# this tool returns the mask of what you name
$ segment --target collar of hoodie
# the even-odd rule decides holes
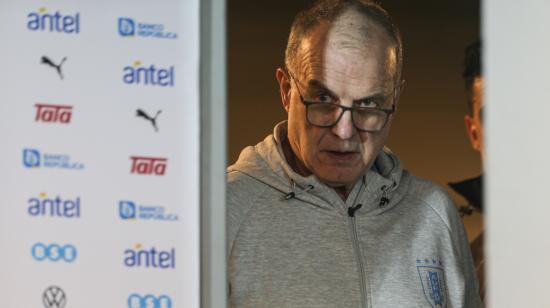
[[[286,121],[278,124],[274,129],[274,133],[255,146],[244,150],[236,163],[231,169],[241,171],[274,188],[281,191],[281,199],[285,201],[296,199],[327,209],[338,209],[343,213],[347,214],[350,207],[355,207],[360,204],[361,209],[357,211],[358,215],[369,213],[374,214],[380,213],[394,206],[404,194],[403,171],[397,158],[389,149],[384,148],[376,159],[373,165],[368,171],[354,186],[350,192],[347,199],[343,200],[334,189],[321,182],[313,175],[304,177],[295,172],[286,161],[281,146],[281,140],[286,137]],[[273,172],[265,172],[269,168]]]

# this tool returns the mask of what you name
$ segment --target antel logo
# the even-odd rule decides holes
[[[179,218],[177,214],[169,213],[166,212],[165,207],[162,206],[146,205],[137,204],[133,201],[123,200],[119,202],[119,215],[121,219],[126,220],[134,220],[138,219],[143,220],[171,221],[177,221]]]
[[[147,268],[174,269],[175,267],[175,248],[166,251],[158,250],[154,247],[147,249],[142,248],[142,244],[136,244],[133,249],[128,249],[124,251],[124,265],[127,267],[143,267]]]
[[[162,176],[165,174],[167,165],[167,158],[150,157],[138,156],[131,156],[130,159],[132,163],[130,174],[151,175],[155,175]]]
[[[124,67],[123,70],[123,80],[125,84],[147,85],[163,87],[174,87],[175,71],[174,65],[166,68],[160,68],[152,64],[148,66],[143,66],[140,60],[133,62],[133,65]]]
[[[68,263],[72,263],[77,257],[77,251],[75,246],[68,244],[63,246],[54,243],[50,244],[37,243],[32,246],[31,253],[33,258],[37,261],[44,261],[46,260],[54,262],[63,261]]]
[[[134,293],[128,297],[127,305],[128,303],[128,308],[172,308],[172,301],[170,297],[166,295],[155,296],[150,294],[142,295],[144,296]]]
[[[127,37],[135,37],[137,36],[145,38],[175,39],[178,37],[177,33],[165,30],[165,25],[158,23],[150,23],[138,22],[131,18],[122,17],[118,19],[118,31],[120,36]]]
[[[73,34],[80,34],[80,12],[73,15],[65,15],[58,11],[49,14],[47,8],[42,7],[36,12],[32,12],[27,15],[27,28],[32,31],[45,31],[62,33]]]
[[[45,308],[64,308],[66,304],[67,300],[66,294],[65,293],[60,287],[56,286],[49,286],[44,292],[42,297],[43,303]]]
[[[67,124],[71,122],[73,106],[67,105],[59,105],[43,103],[35,103],[36,113],[35,120],[36,122],[51,123],[56,123]]]
[[[28,211],[29,215],[34,216],[46,216],[55,217],[76,218],[80,218],[80,212],[81,200],[79,196],[74,199],[65,199],[58,196],[49,198],[43,191],[38,197],[33,197],[28,199]]]
[[[23,149],[23,163],[24,167],[34,169],[42,167],[46,168],[65,169],[73,169],[77,170],[84,169],[84,164],[77,162],[73,162],[70,156],[66,154],[58,154],[42,153],[37,149]]]

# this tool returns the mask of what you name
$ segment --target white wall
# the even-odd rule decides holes
[[[550,182],[548,175],[550,168],[550,43],[550,2],[543,0],[523,1],[501,0],[485,0],[484,9],[485,70],[487,79],[486,93],[488,134],[488,159],[487,163],[488,175],[488,240],[489,300],[492,307],[550,307],[550,199]]]

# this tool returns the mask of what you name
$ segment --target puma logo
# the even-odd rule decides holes
[[[67,57],[64,57],[58,65],[54,63],[51,59],[46,56],[42,56],[41,60],[41,64],[44,64],[56,69],[57,72],[61,79],[62,81],[64,78],[62,70],[62,66],[67,59]]]
[[[162,111],[162,110],[157,111],[156,115],[153,117],[149,116],[146,112],[141,109],[137,109],[136,112],[136,116],[144,118],[146,120],[150,121],[156,132],[158,132],[158,129],[156,121],[157,118]]]

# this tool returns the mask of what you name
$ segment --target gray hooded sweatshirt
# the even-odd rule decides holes
[[[372,167],[356,184],[345,201],[332,189],[313,176],[303,177],[293,171],[284,158],[280,141],[286,137],[286,121],[275,127],[274,133],[255,146],[244,148],[236,164],[228,167],[227,208],[228,273],[230,307],[385,307],[481,307],[477,281],[467,240],[461,221],[451,200],[443,189],[431,182],[414,177],[402,168],[396,156],[385,149],[378,156]]]

